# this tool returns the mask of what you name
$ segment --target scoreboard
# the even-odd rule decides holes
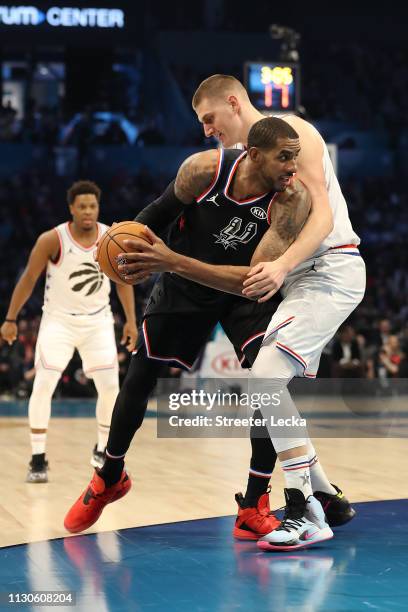
[[[280,62],[270,62],[266,63],[254,62],[246,62],[244,66],[244,80],[247,91],[252,104],[261,112],[278,113],[295,112],[299,106],[300,102],[300,64]]]

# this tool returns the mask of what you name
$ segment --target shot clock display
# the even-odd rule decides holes
[[[251,102],[256,108],[262,112],[278,113],[295,112],[300,104],[300,68],[298,64],[281,62],[260,63],[258,62],[246,62],[244,68],[244,80]]]

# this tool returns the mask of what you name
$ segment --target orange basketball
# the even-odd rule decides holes
[[[119,253],[124,253],[129,250],[123,243],[124,239],[139,238],[151,243],[145,232],[145,226],[139,222],[131,221],[124,221],[109,228],[99,241],[95,257],[102,271],[113,281],[123,284],[131,284],[122,277],[118,270],[118,265],[127,261],[116,262],[116,258]]]

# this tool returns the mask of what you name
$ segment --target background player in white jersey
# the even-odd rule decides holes
[[[263,344],[252,369],[252,377],[268,382],[268,389],[255,389],[272,393],[282,391],[279,417],[290,415],[299,416],[286,387],[293,376],[315,377],[322,350],[341,324],[351,313],[363,298],[365,287],[365,266],[357,247],[360,241],[351,226],[346,203],[333,169],[326,145],[317,130],[298,116],[281,117],[294,128],[299,136],[299,142],[292,149],[282,153],[282,178],[289,183],[294,173],[307,186],[312,198],[312,208],[308,219],[298,237],[282,256],[273,261],[257,263],[250,271],[244,283],[243,294],[252,299],[267,300],[282,287],[283,300],[272,317]],[[285,474],[286,484],[287,511],[281,528],[274,531],[262,544],[265,548],[301,548],[331,536],[312,494],[316,489],[335,498],[342,494],[330,484],[318,461],[314,447],[307,436],[277,437],[271,429],[271,438]],[[226,148],[238,143],[246,144],[251,127],[265,117],[253,107],[242,84],[232,76],[214,75],[201,83],[193,98],[193,106],[207,136],[215,136]],[[127,255],[128,260],[136,261],[127,270],[168,270],[210,286],[215,272],[203,267],[200,262],[190,259],[171,264],[167,253],[165,269],[159,263],[152,268],[152,261],[141,266],[141,258],[135,253],[134,257]],[[296,159],[296,163],[290,171],[284,170],[286,163]]]
[[[45,289],[43,311],[36,347],[35,365],[36,373],[33,389],[29,402],[29,418],[31,433],[32,456],[26,482],[47,482],[48,463],[45,457],[46,436],[51,410],[51,398],[61,376],[76,348],[81,357],[85,374],[94,381],[98,394],[96,407],[97,429],[97,443],[93,451],[91,462],[95,467],[103,464],[104,455],[114,403],[119,389],[117,354],[112,314],[109,301],[110,281],[102,274],[94,260],[93,253],[97,242],[108,227],[98,222],[101,189],[92,181],[78,181],[66,192],[72,220],[41,234],[32,250],[26,267],[13,292],[5,320],[1,328],[1,335],[11,345],[17,337],[17,320],[19,312],[30,297],[40,275],[46,267]],[[116,289],[127,320],[123,329],[122,343],[127,342],[127,350],[132,351],[135,346],[137,335],[133,287],[117,284]]]

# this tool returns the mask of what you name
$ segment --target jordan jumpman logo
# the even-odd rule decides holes
[[[206,201],[214,203],[216,206],[220,206],[220,204],[216,202],[216,198],[218,197],[219,193],[214,194],[216,195],[209,197],[211,198],[206,198]]]

